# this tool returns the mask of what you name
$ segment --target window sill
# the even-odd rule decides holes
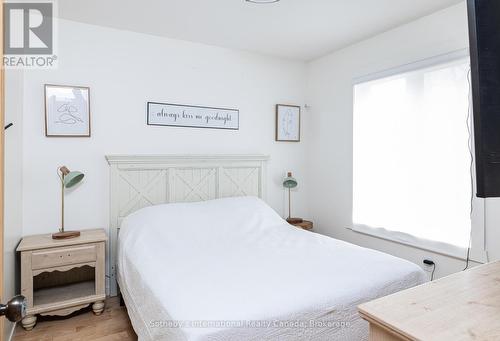
[[[391,231],[381,228],[374,228],[363,225],[354,225],[356,226],[346,228],[354,232],[389,241],[415,248],[428,251],[460,260],[465,260],[467,255],[467,248],[461,247],[455,245],[439,242],[422,239],[405,233]],[[470,260],[480,263],[487,263],[487,256],[486,251],[481,250],[471,249],[471,253]]]

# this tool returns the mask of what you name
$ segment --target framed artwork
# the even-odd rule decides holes
[[[276,107],[276,141],[295,142],[300,142],[300,118],[301,108],[300,106],[277,104]]]
[[[47,137],[91,137],[90,112],[90,89],[87,87],[54,85],[46,84],[45,87],[45,133]]]

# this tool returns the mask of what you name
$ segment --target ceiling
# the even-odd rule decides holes
[[[354,43],[462,1],[463,0],[285,0],[272,4],[255,4],[240,0],[66,0],[58,1],[59,17],[81,22],[213,45],[244,50],[291,59],[307,61],[320,57]]]

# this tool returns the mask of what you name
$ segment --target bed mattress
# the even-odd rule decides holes
[[[260,199],[252,197],[240,197],[193,203],[168,204],[144,208],[132,214],[123,221],[119,234],[118,253],[118,281],[134,328],[140,340],[180,340],[197,341],[222,340],[368,340],[368,324],[358,316],[356,305],[423,283],[426,279],[425,273],[413,263],[376,251],[296,228],[288,224]]]

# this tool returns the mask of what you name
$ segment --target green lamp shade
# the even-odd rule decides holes
[[[296,179],[293,176],[292,178],[292,174],[289,172],[287,177],[283,180],[283,186],[286,188],[293,188],[297,187],[298,183]]]
[[[78,171],[70,171],[64,178],[64,186],[65,188],[69,188],[72,187],[78,183],[84,178],[84,174]]]

